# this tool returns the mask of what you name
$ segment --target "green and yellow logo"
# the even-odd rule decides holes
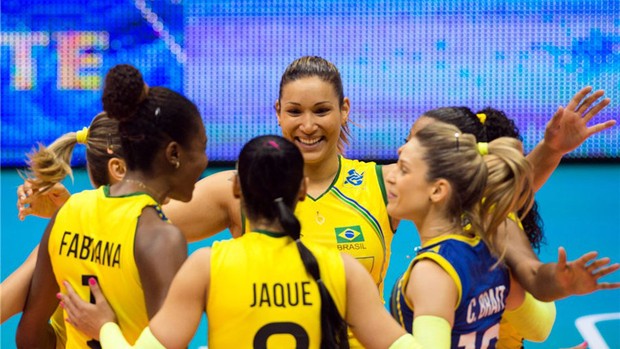
[[[339,227],[335,228],[335,232],[337,241],[337,243],[346,243],[361,242],[365,241],[362,231],[360,226],[349,226],[347,227]]]

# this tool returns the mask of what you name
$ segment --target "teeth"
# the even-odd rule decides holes
[[[317,137],[317,138],[308,139],[298,138],[298,140],[302,143],[306,145],[313,145],[317,143],[321,140],[321,137]]]

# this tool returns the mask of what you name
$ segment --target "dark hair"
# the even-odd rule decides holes
[[[514,121],[508,118],[504,112],[490,107],[487,107],[475,113],[466,107],[442,107],[424,113],[423,115],[440,121],[454,125],[460,129],[463,133],[473,134],[478,142],[490,142],[501,137],[511,137],[522,141],[522,137]],[[543,222],[538,210],[538,206],[535,200],[527,215],[522,220],[524,230],[532,247],[538,251],[544,240]],[[519,211],[517,215],[522,216],[523,212]],[[477,116],[483,114],[485,116]]]
[[[91,179],[95,188],[110,183],[108,168],[108,161],[112,158],[123,158],[123,154],[118,133],[118,121],[111,119],[104,113],[100,113],[95,117],[86,131],[69,132],[61,136],[48,146],[39,144],[39,149],[29,153],[27,163],[29,168],[23,176],[32,182],[40,191],[44,191],[57,183],[61,182],[67,175],[72,177],[71,160],[75,146],[78,142],[77,137],[77,132],[87,132],[86,143],[86,157]]]
[[[144,82],[141,74],[138,69],[130,65],[117,65],[111,69],[106,76],[102,100],[104,109],[111,118],[119,120],[119,131],[128,169],[147,171],[152,170],[153,161],[159,149],[172,140],[177,142],[184,147],[188,147],[192,137],[199,129],[198,125],[202,122],[197,108],[190,100],[178,93],[163,87],[155,87],[149,88]]]
[[[306,270],[317,282],[321,298],[321,327],[322,333],[321,348],[348,348],[347,327],[321,277],[318,262],[310,250],[299,240],[301,227],[299,220],[295,217],[293,210],[304,175],[303,170],[303,156],[299,150],[294,144],[280,136],[268,135],[254,138],[244,145],[239,156],[237,168],[243,199],[244,211],[249,220],[254,221],[260,220],[279,221],[285,233],[295,240],[303,263]]]
[[[321,57],[315,56],[305,56],[297,59],[289,64],[282,76],[280,82],[278,99],[281,99],[283,87],[290,82],[304,78],[317,77],[333,86],[335,92],[338,97],[339,107],[342,107],[344,100],[343,86],[341,76],[336,66],[332,63]],[[343,153],[345,146],[349,144],[350,131],[347,121],[341,127],[340,138],[338,146],[338,150]]]

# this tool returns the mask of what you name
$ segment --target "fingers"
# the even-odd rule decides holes
[[[599,283],[598,286],[599,289],[616,289],[620,288],[620,282],[610,283],[605,282],[603,283]]]
[[[93,295],[95,299],[96,304],[101,304],[107,301],[102,292],[96,280],[96,279],[91,277],[89,280],[89,286]]]
[[[566,109],[570,110],[574,110],[576,111],[581,102],[586,95],[591,92],[592,88],[591,86],[588,86],[583,88],[578,92],[574,95],[573,99],[570,101],[566,107]]]
[[[559,268],[565,268],[567,264],[567,256],[566,251],[563,247],[559,247],[558,250],[558,261],[557,263]]]
[[[33,212],[32,208],[28,207],[20,207],[18,210],[18,218],[23,221],[24,220],[26,216],[33,214]]]
[[[585,113],[592,104],[597,100],[604,95],[604,91],[602,90],[597,90],[591,95],[586,98],[575,110],[576,112]]]
[[[80,308],[80,304],[81,300],[67,281],[64,281],[63,283],[67,290],[67,295],[59,292],[56,297],[61,301],[60,305],[67,313],[68,317],[67,321],[73,325],[76,326],[72,319],[77,318]]]
[[[608,120],[608,121],[594,125],[588,128],[588,137],[594,134],[598,133],[615,125],[616,124],[616,120]]]
[[[587,263],[594,259],[598,256],[598,252],[594,251],[593,251],[585,254],[578,258],[574,263],[577,265],[585,268]]]
[[[596,271],[596,272],[592,274],[598,279],[603,277],[616,271],[620,268],[620,264],[616,263],[605,267],[603,267],[597,270]]]

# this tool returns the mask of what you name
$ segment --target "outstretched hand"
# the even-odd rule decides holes
[[[27,215],[32,215],[44,218],[49,218],[67,201],[71,194],[69,192],[61,183],[57,183],[51,187],[41,190],[34,185],[31,181],[27,180],[17,188],[17,200],[18,218],[23,221]]]
[[[596,259],[598,252],[589,252],[583,255],[575,261],[567,262],[567,257],[566,250],[561,246],[558,251],[558,260],[556,268],[556,278],[559,284],[563,287],[565,292],[569,295],[585,295],[599,290],[620,288],[620,282],[599,282],[600,278],[620,269],[620,264],[616,263],[609,265],[610,259],[607,257]]]
[[[545,132],[544,141],[550,148],[563,154],[570,152],[576,148],[592,135],[609,128],[616,124],[616,120],[609,120],[589,126],[586,124],[610,103],[610,99],[608,98],[598,101],[604,94],[604,90],[598,90],[588,96],[593,88],[588,86],[580,90],[565,107],[560,106],[552,118],[546,126]]]
[[[108,322],[116,322],[116,315],[108,303],[95,279],[91,278],[89,281],[90,290],[95,299],[96,304],[89,303],[81,299],[75,292],[69,283],[64,280],[64,284],[67,289],[67,294],[58,293],[58,296],[61,301],[60,305],[66,312],[68,316],[66,321],[88,336],[98,340],[101,327]]]

